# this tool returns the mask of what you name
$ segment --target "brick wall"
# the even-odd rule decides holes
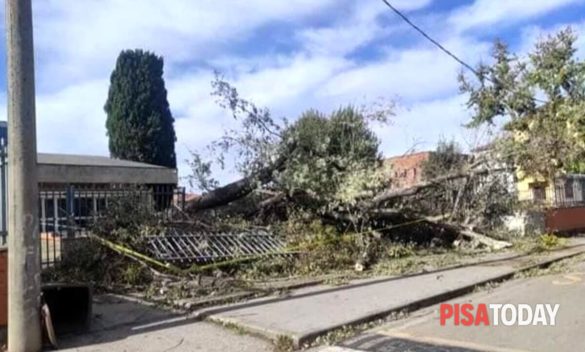
[[[392,181],[392,187],[395,188],[407,187],[412,186],[422,181],[422,163],[428,159],[431,152],[420,152],[402,156],[392,157],[385,160],[385,166],[389,173],[389,176]]]
[[[3,327],[7,326],[7,252],[6,248],[0,248],[0,327]]]

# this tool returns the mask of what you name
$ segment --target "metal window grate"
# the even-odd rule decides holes
[[[194,233],[174,228],[159,236],[150,236],[146,238],[149,249],[157,260],[179,264],[202,263],[214,262],[223,260],[236,259],[266,255],[285,255],[293,253],[286,250],[284,242],[275,236],[265,231],[221,233],[210,233],[202,232]]]

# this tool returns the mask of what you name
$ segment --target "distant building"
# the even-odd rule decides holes
[[[423,181],[423,173],[422,167],[425,162],[433,152],[429,151],[420,152],[387,158],[384,162],[384,166],[387,171],[392,182],[392,188],[396,188],[409,187],[417,184]]]
[[[137,186],[148,190],[152,201],[159,204],[167,204],[166,198],[172,199],[175,195],[183,197],[175,191],[178,181],[177,170],[156,165],[112,158],[104,156],[38,153],[37,157],[39,193],[39,215],[41,219],[41,232],[57,230],[59,225],[65,222],[71,216],[81,224],[91,216],[105,207],[108,198],[124,189],[130,189]],[[0,233],[4,241],[7,227],[8,160],[7,143],[7,121],[0,121]]]

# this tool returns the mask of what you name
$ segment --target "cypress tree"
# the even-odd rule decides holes
[[[111,157],[148,163],[172,168],[176,167],[174,119],[170,110],[163,75],[163,58],[149,52],[138,49],[136,50],[125,50],[121,52],[117,60],[116,66],[110,77],[110,86],[107,101],[104,108],[107,115],[106,127],[109,140],[109,148]]]

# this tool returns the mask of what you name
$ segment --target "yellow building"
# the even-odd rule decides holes
[[[585,175],[581,174],[569,174],[558,177],[554,180],[541,177],[526,176],[518,172],[516,179],[516,187],[519,201],[524,202],[535,202],[547,206],[569,206],[585,203]]]

